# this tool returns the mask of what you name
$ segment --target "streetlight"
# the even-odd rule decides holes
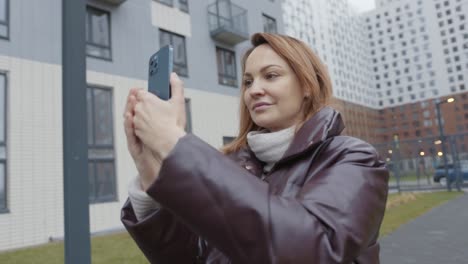
[[[441,101],[439,100],[435,103],[439,130],[441,145],[443,154],[447,153],[445,147],[445,138],[442,124],[441,119],[441,114],[440,105],[446,103],[451,103],[455,101],[455,99],[453,98],[448,98],[448,99]],[[447,190],[451,192],[450,176],[449,178],[447,159],[447,155],[443,155],[442,157],[443,157],[445,173],[447,180]]]

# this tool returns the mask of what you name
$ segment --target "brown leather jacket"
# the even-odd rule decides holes
[[[266,179],[260,180],[263,165],[248,148],[227,157],[195,136],[188,134],[181,138],[162,166],[159,177],[146,192],[163,206],[139,223],[136,219],[131,204],[127,201],[122,210],[122,222],[150,262],[159,264],[168,263],[255,263],[345,263],[374,264],[379,263],[379,246],[377,239],[386,204],[388,186],[388,172],[374,148],[367,143],[355,138],[339,135],[344,127],[339,113],[326,106],[303,125],[283,157],[274,167]]]

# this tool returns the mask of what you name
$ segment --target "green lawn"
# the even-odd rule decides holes
[[[414,194],[408,193],[390,195],[388,201],[387,208],[381,230],[381,236],[388,234],[403,224],[423,214],[432,208],[456,197],[462,193],[454,192],[435,192],[431,193]],[[142,254],[132,240],[126,233],[97,237],[92,238],[92,264],[99,264],[129,263],[133,264],[148,263]],[[64,263],[63,250],[63,243],[51,243],[47,245],[13,251],[0,254],[0,263],[5,264],[15,264],[19,263],[24,264],[59,264]]]
[[[459,192],[433,192],[431,193],[407,194],[397,194],[389,196],[387,208],[380,232],[380,236],[384,236],[392,232],[400,226],[425,213],[431,209],[448,201],[462,194]]]
[[[148,263],[143,255],[139,250],[129,235],[125,233],[92,238],[91,244],[92,250],[92,264],[113,264],[118,263],[139,264]],[[51,243],[46,245],[9,252],[0,254],[0,263],[5,264],[45,264],[60,264],[64,263],[64,250],[63,243]]]

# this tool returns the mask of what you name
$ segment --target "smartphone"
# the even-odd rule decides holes
[[[169,100],[171,97],[170,79],[170,75],[173,69],[173,49],[171,45],[168,45],[163,47],[151,56],[149,61],[148,80],[148,91],[154,94],[160,98],[164,100]]]

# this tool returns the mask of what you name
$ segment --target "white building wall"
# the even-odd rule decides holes
[[[151,17],[153,26],[174,32],[175,33],[188,37],[192,36],[191,35],[191,26],[190,15],[179,10],[154,1],[152,1],[151,6]]]
[[[385,5],[365,14],[369,36],[369,43],[372,60],[374,87],[376,88],[379,101],[379,107],[387,107],[420,101],[465,91],[468,86],[468,78],[464,77],[468,71],[468,0],[434,0],[426,1],[400,0]]]
[[[334,0],[330,1],[322,0],[301,1],[293,0],[287,0],[283,2],[285,30],[286,34],[296,37],[306,42],[319,56],[327,66],[333,83],[334,97],[370,107],[377,107],[377,102],[371,80],[370,56],[368,55],[367,36],[363,18],[357,14],[346,0]]]
[[[62,118],[62,97],[61,66],[0,56],[0,69],[8,72],[7,149],[8,183],[8,205],[10,213],[0,215],[0,249],[5,250],[45,243],[51,238],[62,238],[64,222],[63,211]],[[127,149],[124,131],[122,114],[129,89],[133,87],[146,87],[146,81],[127,78],[119,76],[87,71],[87,83],[113,88],[114,141],[117,190],[118,200],[114,202],[90,204],[90,231],[97,232],[123,228],[120,219],[120,210],[127,197],[127,184],[137,173]],[[222,147],[222,136],[235,136],[238,128],[238,97],[215,94],[187,88],[184,95],[191,100],[192,132],[216,148]]]
[[[10,213],[0,215],[0,249],[6,249],[19,247],[46,242],[50,236],[57,236],[63,232],[63,219],[62,142],[62,113],[61,66],[53,65],[15,58],[0,56],[0,69],[7,72],[8,79],[7,90],[7,172],[8,204]]]

